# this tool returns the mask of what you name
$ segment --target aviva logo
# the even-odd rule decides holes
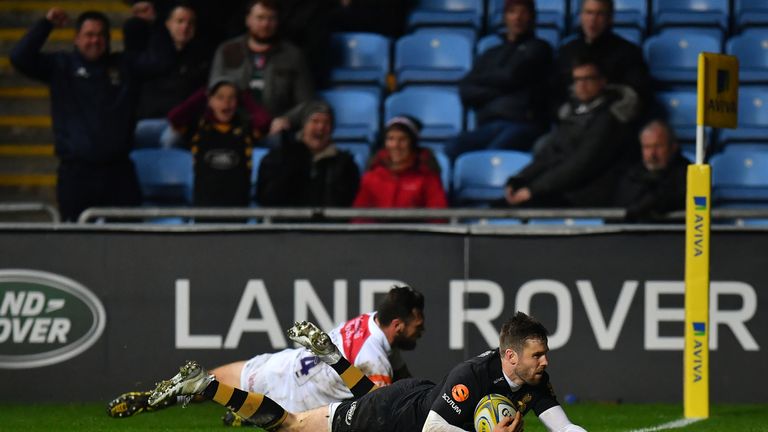
[[[692,323],[693,327],[694,336],[706,336],[706,323],[702,322],[694,322]]]
[[[707,210],[707,197],[705,196],[695,196],[693,197],[694,201],[695,210],[699,211],[703,211]]]
[[[70,359],[89,349],[100,337],[105,327],[106,313],[99,299],[85,287],[77,282],[59,275],[40,271],[15,269],[11,270],[0,270],[0,369],[26,369],[50,365]]]

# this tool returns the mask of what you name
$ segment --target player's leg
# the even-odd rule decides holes
[[[350,390],[355,398],[358,398],[377,388],[373,382],[358,368],[350,364],[348,360],[341,354],[328,335],[312,323],[305,321],[297,322],[288,331],[289,338],[295,342],[305,347],[313,353],[324,362],[331,366],[339,375],[342,379],[344,383]]]
[[[150,396],[148,401],[151,406],[155,406],[170,398],[178,396],[185,396],[188,400],[197,395],[226,407],[255,424],[267,430],[275,430],[287,420],[292,424],[296,417],[286,411],[277,403],[260,393],[250,393],[220,382],[195,362],[190,361],[179,369],[179,373],[170,379],[160,382]]]
[[[210,373],[215,376],[217,381],[238,388],[242,388],[241,379],[243,368],[247,361],[239,361],[223,365],[210,370]]]

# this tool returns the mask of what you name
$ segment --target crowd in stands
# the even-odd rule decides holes
[[[444,149],[422,144],[423,120],[405,112],[391,113],[365,166],[334,141],[334,111],[317,90],[329,89],[332,64],[329,46],[333,33],[355,31],[378,33],[394,38],[404,35],[413,0],[257,0],[228,2],[226,7],[211,1],[131,1],[133,16],[124,23],[124,51],[110,51],[109,20],[99,12],[87,12],[77,18],[74,51],[49,53],[41,49],[51,31],[69,19],[61,9],[54,8],[27,33],[10,55],[15,68],[50,85],[56,155],[59,159],[57,197],[64,220],[71,221],[91,206],[140,206],[140,187],[129,154],[134,147],[174,147],[188,149],[194,156],[194,206],[271,206],[389,208],[445,208],[452,204],[450,184],[441,179],[440,156],[450,165],[467,152],[490,149],[523,151],[531,154],[531,162],[507,180],[505,191],[487,205],[543,207],[626,207],[632,221],[647,221],[662,213],[684,208],[686,159],[655,100],[652,78],[640,47],[613,32],[613,0],[581,0],[578,30],[556,49],[537,36],[535,0],[506,0],[501,11],[503,42],[478,55],[473,65],[456,84],[463,109],[473,112],[475,124],[445,142]],[[269,150],[256,166],[252,154],[257,147]]]

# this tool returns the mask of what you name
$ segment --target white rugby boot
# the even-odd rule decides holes
[[[149,406],[155,406],[171,397],[184,396],[183,406],[187,405],[194,395],[200,394],[216,378],[211,375],[195,361],[189,361],[179,369],[179,373],[170,379],[158,383],[156,387],[151,393],[148,400]]]
[[[314,324],[307,321],[296,322],[287,332],[289,338],[293,341],[303,346],[316,355],[322,361],[330,365],[337,363],[342,356],[338,349],[329,336]]]

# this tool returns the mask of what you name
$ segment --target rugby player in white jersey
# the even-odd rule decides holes
[[[379,304],[375,312],[363,314],[340,325],[329,332],[329,336],[346,360],[365,374],[370,380],[362,380],[362,376],[346,374],[341,376],[345,369],[336,370],[322,361],[314,354],[305,348],[289,348],[278,352],[258,355],[248,360],[235,362],[218,367],[209,371],[219,382],[251,392],[268,393],[271,398],[291,412],[300,412],[364,394],[371,390],[371,381],[376,386],[386,386],[399,379],[409,377],[410,373],[399,354],[399,350],[413,350],[424,329],[424,296],[408,286],[394,286]],[[157,407],[150,407],[147,402],[150,392],[129,392],[121,395],[108,404],[108,415],[121,418],[173,405],[177,402],[173,397]],[[225,423],[238,425],[243,419],[228,414],[225,418]]]

